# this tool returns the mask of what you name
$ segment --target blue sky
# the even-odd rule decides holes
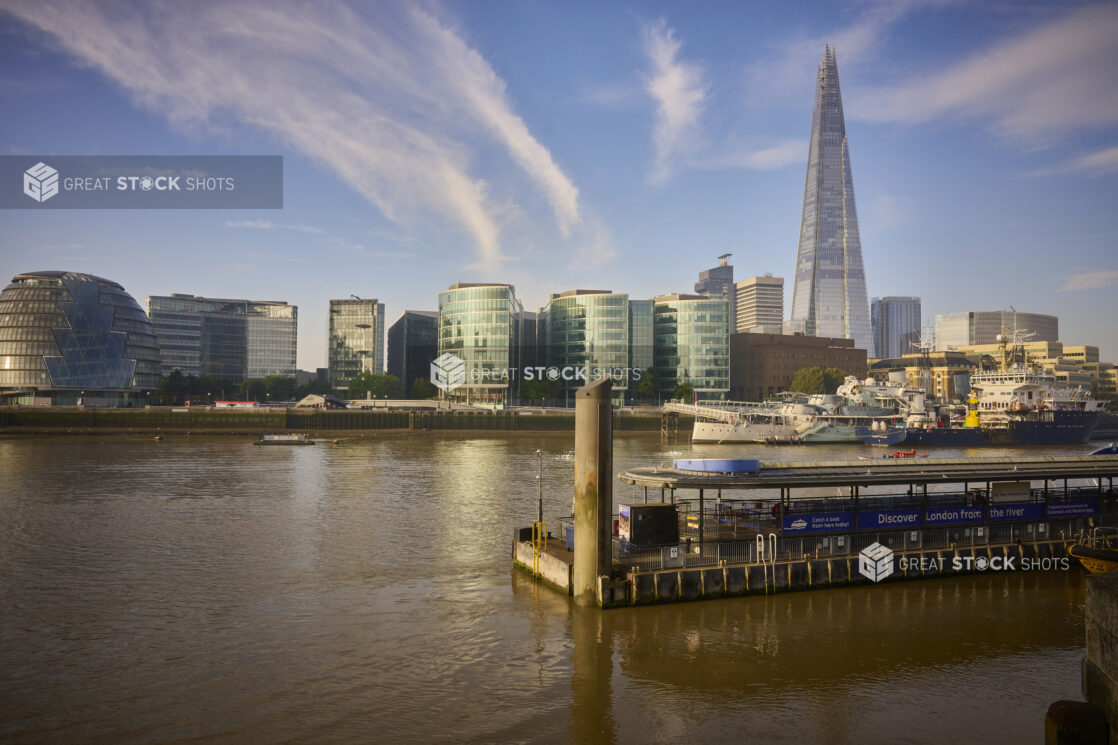
[[[286,2],[106,3],[0,0],[0,151],[8,155],[277,154],[285,156],[285,208],[271,211],[3,211],[0,215],[0,276],[44,268],[86,271],[119,280],[135,297],[172,293],[287,300],[300,309],[299,367],[324,365],[327,300],[352,294],[382,299],[392,320],[404,309],[437,309],[437,293],[456,281],[511,281],[528,309],[538,308],[550,292],[594,286],[642,297],[690,290],[699,272],[730,251],[738,279],[767,272],[785,277],[787,308],[798,233],[815,73],[826,42],[837,48],[869,295],[920,295],[926,324],[939,312],[1007,309],[1058,314],[1064,343],[1100,345],[1104,361],[1118,360],[1118,4],[1068,2],[628,3],[620,2],[292,3]]]

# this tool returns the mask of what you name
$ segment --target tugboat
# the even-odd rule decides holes
[[[1108,402],[1092,399],[1089,392],[1078,389],[1057,388],[1053,373],[1031,367],[1027,363],[1011,362],[1005,334],[996,337],[1001,347],[1000,362],[995,370],[977,371],[971,377],[972,392],[968,398],[965,420],[960,421],[942,420],[938,426],[909,426],[905,444],[967,447],[993,445],[1052,445],[1086,443],[1098,423]],[[1012,358],[1024,357],[1022,343],[1015,337]]]

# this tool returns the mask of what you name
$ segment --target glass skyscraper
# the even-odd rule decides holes
[[[869,352],[876,358],[897,358],[904,354],[918,351],[915,346],[920,340],[921,318],[921,305],[919,297],[886,297],[873,299],[871,305],[871,317],[875,347]]]
[[[873,349],[863,261],[855,205],[848,141],[846,134],[835,52],[827,47],[818,71],[808,157],[791,317],[792,321],[803,321],[806,335],[854,339],[857,349]]]
[[[328,372],[331,387],[345,391],[354,377],[363,372],[375,375],[383,375],[385,359],[384,348],[384,304],[374,299],[354,299],[331,299],[329,311]]]

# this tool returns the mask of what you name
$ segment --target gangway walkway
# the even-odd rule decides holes
[[[667,413],[674,413],[687,415],[710,421],[718,421],[732,424],[740,422],[746,415],[759,413],[770,414],[779,414],[780,403],[736,403],[719,406],[681,403],[673,401],[662,405],[662,412]]]

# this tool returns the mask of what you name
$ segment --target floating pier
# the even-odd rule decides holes
[[[522,530],[513,542],[513,562],[584,604],[602,608],[985,572],[1063,569],[1071,565],[1065,549],[1092,526],[1118,524],[1118,495],[1114,489],[1118,455],[793,462],[681,460],[669,465],[635,468],[616,474],[621,483],[632,486],[632,500],[621,500],[616,531],[607,530],[614,524],[608,469],[612,459],[612,431],[598,410],[609,389],[593,384],[579,391],[577,422],[575,516],[562,537],[545,545]],[[667,504],[676,510],[676,525],[636,524],[654,513],[643,506]]]

